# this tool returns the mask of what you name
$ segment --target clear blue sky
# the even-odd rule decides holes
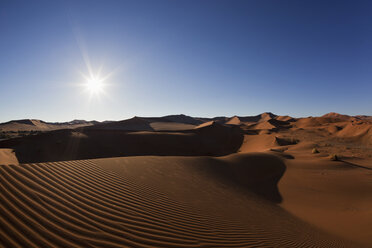
[[[348,114],[363,114],[372,115],[372,1],[274,1],[264,0],[230,1],[152,1],[108,1],[59,1],[55,0],[37,1],[0,0],[0,121],[24,118],[34,118],[49,121],[66,121],[74,119],[118,120],[134,116],[157,116],[181,113],[194,116],[252,115],[267,111],[295,116],[320,115],[332,111]],[[102,66],[102,74],[112,73],[106,81],[105,94],[90,96],[81,85],[85,80],[80,73],[88,74],[87,60],[94,73]]]

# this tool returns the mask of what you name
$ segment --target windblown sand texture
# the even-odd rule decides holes
[[[50,131],[35,135],[0,141],[0,215],[0,247],[372,247],[372,179],[371,122],[367,117],[352,117],[332,113],[322,117],[296,118],[265,113],[257,116],[207,119],[178,116],[154,118],[137,117],[124,121],[98,124],[74,129]],[[337,154],[337,162],[330,159],[331,154]],[[315,147],[318,153],[312,152]]]

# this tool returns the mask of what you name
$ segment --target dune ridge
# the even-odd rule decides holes
[[[207,155],[212,156],[221,156],[236,152],[239,148],[243,140],[243,134],[238,127],[232,127],[216,123],[212,125],[208,125],[202,128],[196,128],[184,131],[173,131],[169,132],[165,131],[134,131],[122,130],[123,123],[121,122],[102,126],[100,125],[70,130],[60,130],[29,136],[0,141],[0,148],[13,148],[16,152],[18,158],[21,163],[58,161],[82,159],[124,156],[147,155],[160,155],[164,156],[168,155],[193,156]],[[140,123],[139,127],[145,122],[141,119],[132,120],[124,122],[125,127],[128,123],[130,128],[135,129],[135,123]],[[150,127],[149,123],[144,123]]]
[[[33,119],[23,119],[21,120],[15,120],[3,123],[0,123],[0,130],[5,131],[47,131],[61,129],[71,128],[71,129],[79,127],[94,125],[98,123],[97,121],[93,121],[75,120],[68,122],[64,122],[60,123],[56,122],[46,122],[41,120]]]

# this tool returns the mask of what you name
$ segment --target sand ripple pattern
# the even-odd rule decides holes
[[[252,220],[247,222],[245,217],[242,221],[229,219],[214,213],[206,213],[192,208],[185,203],[175,201],[154,188],[136,183],[135,178],[115,174],[98,165],[92,159],[75,161],[33,164],[9,165],[0,165],[0,247],[172,247],[350,247],[346,243],[340,242],[293,219],[281,216],[273,219],[271,215],[265,216],[252,216]]]

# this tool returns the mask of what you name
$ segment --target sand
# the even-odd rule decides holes
[[[0,149],[0,164],[5,165],[11,165],[9,164],[17,165],[19,164],[18,160],[15,154],[13,149]]]
[[[70,122],[60,123],[52,123],[34,119],[25,119],[21,120],[17,120],[11,121],[4,123],[0,123],[0,131],[10,132],[29,131],[47,131],[61,129],[74,128],[93,125],[93,124],[97,122],[91,121],[93,122],[75,120]]]
[[[278,186],[284,200],[281,204],[282,207],[302,219],[328,232],[360,243],[362,247],[371,247],[372,243],[371,239],[372,235],[372,169],[357,167],[350,165],[346,162],[331,161],[326,157],[302,156],[298,155],[295,160],[287,161],[287,171]]]
[[[349,247],[353,245],[316,229],[292,216],[271,201],[262,199],[259,193],[250,192],[256,187],[266,185],[270,196],[273,187],[284,171],[284,166],[280,159],[266,154],[249,154],[245,155],[233,155],[217,159],[205,157],[194,158],[188,157],[135,157],[17,165],[1,166],[1,199],[2,215],[0,239],[5,246],[14,247],[146,247],[317,247]],[[246,174],[248,181],[244,180]]]
[[[20,163],[41,162],[72,160],[94,158],[102,158],[124,156],[149,155],[158,155],[199,156],[203,155],[218,156],[226,155],[238,151],[244,137],[242,131],[237,127],[230,127],[217,124],[213,124],[200,128],[196,128],[182,132],[178,131],[174,132],[140,131],[130,131],[119,129],[109,129],[105,125],[101,130],[101,125],[94,128],[88,128],[59,130],[30,136],[0,141],[0,148],[14,148]],[[110,124],[110,128],[114,125]],[[115,124],[115,128],[119,126]]]
[[[183,115],[157,118],[136,118],[115,123],[109,123],[71,130],[58,130],[30,136],[0,141],[0,215],[0,247],[372,247],[372,174],[371,121],[366,117],[352,117],[331,113],[322,117],[296,118],[265,113],[254,117],[191,118]],[[337,158],[336,162],[329,158],[334,154]]]

